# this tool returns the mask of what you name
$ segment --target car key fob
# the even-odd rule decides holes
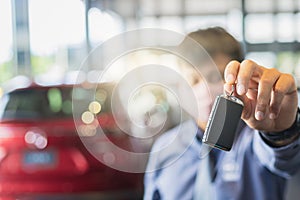
[[[237,127],[239,123],[244,106],[242,101],[236,97],[232,96],[233,91],[230,95],[221,95],[216,97],[213,108],[212,108],[203,138],[202,137],[202,142],[216,148],[227,151],[230,151],[232,147],[235,138]]]

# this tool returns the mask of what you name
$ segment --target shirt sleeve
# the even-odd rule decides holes
[[[255,154],[258,158],[261,163],[265,166],[272,172],[280,176],[287,178],[289,178],[299,170],[300,166],[300,138],[299,138],[290,144],[282,147],[272,147],[264,142],[257,130],[254,135],[253,146],[253,150]]]

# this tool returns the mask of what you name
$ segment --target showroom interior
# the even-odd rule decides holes
[[[275,68],[281,72],[292,74],[298,86],[298,98],[300,94],[300,0],[110,0],[0,0],[0,7],[0,189],[0,199],[143,199],[144,191],[144,176],[152,145],[163,133],[188,117],[180,109],[180,100],[172,90],[182,76],[178,71],[178,58],[160,49],[166,41],[168,50],[174,44],[166,40],[173,38],[182,38],[190,32],[216,26],[224,28],[241,44],[246,57],[267,68]],[[153,67],[153,71],[138,71],[139,67],[156,65],[162,68]],[[148,42],[155,50],[140,50]],[[146,80],[159,81],[153,85],[147,85]],[[125,53],[127,47],[136,49]],[[134,43],[133,47],[125,46],[130,42]],[[127,40],[124,35],[132,38]]]

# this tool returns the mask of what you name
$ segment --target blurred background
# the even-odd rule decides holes
[[[299,52],[300,28],[300,0],[281,1],[277,0],[166,0],[162,1],[156,0],[67,0],[60,1],[56,0],[1,0],[0,5],[0,42],[1,46],[0,53],[0,84],[18,75],[25,75],[31,77],[47,74],[55,77],[64,75],[68,72],[77,70],[84,58],[92,48],[111,37],[124,31],[148,27],[164,28],[184,33],[200,28],[217,25],[225,28],[243,43],[248,57],[268,67],[275,67],[285,72],[293,73],[299,80],[300,74]]]
[[[0,96],[2,96],[0,104],[0,183],[1,187],[0,194],[1,199],[54,199],[52,194],[56,194],[55,199],[142,199],[143,175],[119,172],[99,164],[80,142],[72,117],[72,100],[80,101],[93,93],[87,85],[75,91],[75,97],[71,87],[64,84],[73,82],[82,72],[79,68],[86,57],[94,48],[116,35],[131,30],[142,28],[163,28],[183,34],[202,28],[221,25],[242,43],[247,57],[267,67],[274,67],[284,72],[293,74],[300,87],[300,0],[124,0],[0,0]],[[93,137],[98,134],[95,127],[99,124],[105,124],[105,130],[114,142],[127,149],[138,152],[148,152],[153,141],[130,140],[126,137],[120,136],[120,132],[111,115],[110,99],[112,84],[97,86],[95,101],[84,103],[79,112],[80,123],[79,136],[86,138],[88,142],[95,141]],[[164,121],[163,131],[177,123],[178,104],[171,93],[156,86],[142,88],[136,95],[132,104],[134,115],[145,125],[149,116],[154,124]],[[155,53],[150,55],[135,53],[126,58],[136,65],[147,63],[147,59],[160,60],[162,64],[172,65],[176,68],[176,58]],[[122,163],[127,158],[119,158],[116,152],[97,146],[97,152],[106,165]],[[95,72],[105,70],[91,67],[85,70],[85,81],[95,83]],[[5,89],[12,84],[18,88],[32,86],[28,89],[18,90],[6,95]],[[141,133],[140,129],[129,127],[133,135],[147,137],[147,133]],[[112,69],[107,80],[114,80],[122,73]],[[174,117],[166,121],[166,113]],[[155,129],[156,125],[151,130],[143,130],[149,133]],[[44,109],[37,107],[43,103]],[[97,138],[101,144],[104,140]],[[127,71],[121,68],[122,72]]]

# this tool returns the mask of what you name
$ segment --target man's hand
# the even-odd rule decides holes
[[[242,115],[242,119],[252,128],[263,131],[272,132],[279,132],[291,127],[295,120],[298,104],[297,89],[295,81],[292,75],[281,73],[275,69],[269,69],[261,66],[250,60],[245,60],[241,63],[232,60],[226,67],[224,75],[226,82],[224,86],[225,91],[230,92],[233,84],[236,84],[236,90],[235,95],[239,97],[244,103],[244,109]]]

